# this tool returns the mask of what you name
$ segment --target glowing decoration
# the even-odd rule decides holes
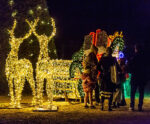
[[[119,35],[119,32],[115,32],[113,35],[109,35],[109,39],[113,42],[115,38],[119,37],[122,38],[123,38],[123,33],[121,31]]]
[[[119,59],[124,58],[124,54],[121,50],[119,53]]]
[[[41,24],[45,24],[45,21],[41,21]]]
[[[14,0],[9,0],[8,4],[11,6],[15,5],[14,4]]]
[[[18,60],[18,53],[20,45],[22,44],[24,40],[28,38],[32,33],[32,30],[29,30],[29,31],[24,37],[20,38],[16,38],[14,33],[16,26],[17,22],[15,19],[14,22],[13,26],[11,30],[8,30],[10,37],[9,42],[11,46],[11,50],[6,60],[5,71],[7,80],[8,80],[9,89],[9,93],[11,98],[11,103],[12,107],[16,107],[18,108],[22,107],[20,105],[21,97],[24,86],[25,81],[26,79],[29,83],[31,88],[32,88],[33,99],[33,103],[34,105],[36,101],[35,100],[35,84],[33,76],[33,71],[32,64],[29,60],[25,59],[22,59]],[[35,24],[32,22],[31,22],[34,28]]]
[[[42,8],[39,4],[37,7],[37,10],[41,10]]]
[[[33,15],[34,13],[32,9],[30,9],[29,12],[30,15]]]
[[[33,42],[32,38],[29,43],[32,44]]]
[[[119,32],[115,32],[114,35],[110,35],[109,38],[110,41],[111,39],[111,43],[110,47],[112,48],[113,52],[113,56],[117,58],[119,58],[119,53],[121,50],[122,52],[125,46],[124,43],[122,31],[119,35]]]
[[[96,36],[95,32],[90,32],[89,36],[90,34],[92,37],[92,44],[96,45],[95,44],[95,36]]]
[[[17,14],[18,13],[16,9],[12,14],[12,17],[15,17]]]
[[[48,11],[47,7],[46,9],[45,7],[44,11]]]
[[[46,85],[46,90],[48,98],[48,100],[51,106],[53,99],[53,88],[54,84],[53,79],[53,73],[54,69],[52,65],[53,65],[52,61],[48,55],[48,44],[55,35],[56,33],[55,23],[54,19],[51,18],[51,22],[52,24],[53,30],[50,36],[46,36],[45,34],[41,35],[37,34],[36,31],[35,25],[34,27],[29,21],[28,23],[30,26],[33,32],[33,33],[37,38],[39,42],[40,48],[40,53],[38,58],[38,62],[36,64],[36,74],[37,90],[37,104],[42,105],[43,101],[43,90],[44,82],[45,78],[47,82]],[[40,19],[36,19],[35,23],[37,24],[39,20]]]
[[[70,77],[70,78],[74,78],[77,79],[78,83],[77,89],[79,93],[80,97],[84,97],[84,94],[82,86],[82,81],[80,77],[81,74],[83,69],[82,63],[84,54],[83,46],[79,51],[73,54],[72,58],[73,62],[71,64],[69,69]]]
[[[112,56],[117,58],[118,60],[119,56],[119,45],[117,45],[113,51]]]
[[[70,79],[69,74],[69,68],[72,62],[72,60],[51,60],[53,61],[52,66],[53,64],[53,73],[54,89],[54,97],[64,98],[65,97],[64,93],[65,95],[66,93],[67,97],[72,98],[77,98],[75,99],[79,98],[79,93],[77,89],[78,85],[78,80],[76,79]],[[77,74],[76,75],[77,77]]]
[[[119,51],[123,51],[123,50],[125,46],[124,47],[124,42],[123,38],[118,37],[116,38],[115,38],[111,45],[112,50],[114,51],[117,46],[119,46]]]

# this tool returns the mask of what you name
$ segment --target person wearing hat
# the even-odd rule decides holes
[[[88,108],[88,104],[87,106],[88,98],[90,103],[90,108],[95,108],[95,106],[93,106],[93,102],[92,98],[93,90],[95,89],[97,81],[97,72],[98,74],[97,67],[98,61],[96,56],[98,51],[97,46],[96,48],[93,44],[90,49],[90,53],[88,55],[83,61],[83,66],[84,70],[82,76],[82,80],[83,80],[82,84],[85,95],[84,98],[85,108]]]

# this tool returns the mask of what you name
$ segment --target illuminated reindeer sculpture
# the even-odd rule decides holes
[[[20,104],[22,92],[24,87],[25,81],[26,80],[28,81],[32,90],[33,98],[32,104],[33,103],[34,105],[35,101],[35,97],[36,93],[35,86],[35,82],[33,76],[33,69],[32,64],[29,60],[25,59],[22,59],[18,60],[18,53],[20,45],[22,44],[25,39],[29,38],[32,33],[32,32],[31,28],[29,31],[24,37],[18,38],[15,37],[15,33],[14,33],[16,26],[17,22],[15,19],[14,22],[13,26],[11,30],[8,30],[10,36],[9,43],[11,46],[11,50],[6,60],[5,71],[7,80],[8,80],[9,89],[9,93],[11,98],[11,103],[10,103],[12,107],[20,108],[21,107]],[[31,22],[32,26],[34,27],[36,26],[35,23]]]
[[[36,33],[36,29],[29,21],[28,23],[30,26],[32,30],[34,35],[36,36],[39,41],[40,47],[40,53],[38,58],[38,62],[36,64],[36,74],[37,90],[37,101],[39,105],[42,105],[43,101],[43,92],[44,80],[48,81],[46,83],[46,90],[48,98],[48,102],[49,100],[50,104],[52,104],[53,98],[53,76],[52,78],[53,72],[53,60],[50,60],[50,57],[48,55],[48,44],[55,35],[56,33],[55,22],[52,18],[51,20],[53,29],[51,34],[50,36],[46,36],[45,34],[40,35]],[[36,24],[38,23],[39,19],[36,19]]]

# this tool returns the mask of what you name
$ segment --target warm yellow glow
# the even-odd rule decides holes
[[[9,2],[8,2],[10,6],[13,6],[14,2],[13,0],[9,0]]]
[[[29,12],[30,15],[33,15],[34,13],[32,9],[30,9]]]
[[[14,32],[17,22],[15,19],[13,26],[11,30],[9,30],[10,37],[9,42],[11,46],[11,50],[7,58],[6,63],[6,70],[5,68],[6,76],[8,81],[10,94],[11,98],[11,105],[14,107],[20,107],[20,104],[22,91],[24,87],[25,79],[29,82],[32,89],[33,95],[33,104],[37,103],[38,105],[42,105],[43,101],[43,91],[44,81],[46,78],[46,91],[48,98],[49,105],[51,105],[53,101],[53,93],[58,96],[60,97],[64,97],[64,92],[68,92],[68,97],[73,98],[77,98],[79,95],[77,88],[78,82],[77,80],[71,79],[69,77],[69,70],[70,64],[73,62],[70,60],[51,60],[49,56],[48,55],[48,44],[55,35],[56,33],[55,23],[54,19],[51,19],[52,26],[53,28],[52,32],[50,36],[46,36],[45,34],[40,35],[36,33],[36,27],[39,21],[40,20],[36,18],[34,22],[29,22],[27,19],[26,21],[30,27],[29,31],[24,37],[20,38],[16,38]],[[33,76],[33,70],[32,65],[30,61],[26,59],[22,59],[18,60],[18,55],[19,47],[23,41],[29,37],[32,33],[36,36],[39,42],[40,46],[40,53],[38,58],[38,62],[36,64],[36,78],[37,88],[35,92],[35,84]],[[60,90],[61,92],[59,95],[57,94]],[[31,52],[31,56],[33,55]]]
[[[37,10],[41,10],[42,8],[39,4],[37,7]]]
[[[33,33],[37,38],[39,42],[40,48],[40,53],[38,58],[38,62],[36,64],[36,74],[37,90],[37,103],[40,105],[42,105],[43,101],[43,92],[44,80],[45,78],[47,82],[46,83],[46,90],[48,98],[49,103],[52,104],[53,98],[53,79],[52,74],[53,76],[53,70],[52,61],[51,61],[49,56],[48,55],[48,44],[55,35],[56,33],[55,23],[54,19],[51,18],[51,19],[53,30],[50,36],[46,36],[45,34],[40,35],[36,33],[36,28],[35,28],[36,26],[27,21],[31,28],[33,32]],[[36,19],[35,24],[37,24],[39,20],[40,19]]]
[[[8,30],[10,36],[9,41],[9,42],[11,46],[11,50],[6,60],[5,71],[7,80],[8,80],[9,89],[9,93],[11,98],[11,104],[13,107],[17,107],[20,108],[20,104],[22,92],[24,87],[25,80],[27,80],[29,83],[32,89],[33,99],[33,103],[35,103],[35,82],[33,76],[33,69],[32,64],[29,60],[25,59],[22,59],[18,60],[18,53],[20,45],[22,44],[24,40],[28,38],[32,33],[32,30],[29,30],[29,31],[24,37],[20,38],[16,38],[14,33],[16,26],[17,22],[15,19],[14,22],[13,26],[11,30]],[[35,26],[35,25],[36,24],[32,25]]]
[[[119,58],[119,46],[117,45],[112,55],[114,57]]]
[[[18,13],[16,9],[13,13],[12,11],[12,17],[15,17],[17,14]]]
[[[70,79],[69,72],[69,68],[72,62],[72,60],[52,60],[53,62],[53,72],[54,88],[54,97],[59,97],[63,98],[65,97],[64,94],[66,92],[68,97],[71,98],[77,98],[79,97],[78,88],[77,90],[78,84],[78,79]]]
[[[113,35],[109,35],[109,39],[112,41],[117,37],[123,38],[123,33],[121,31],[119,35],[119,32],[115,32]]]
[[[52,32],[50,36],[46,36],[45,34],[40,35],[36,33],[36,29],[34,25],[27,21],[31,28],[33,32],[33,33],[37,38],[39,42],[40,46],[40,53],[38,58],[38,62],[36,64],[36,73],[37,91],[37,104],[42,106],[43,102],[43,92],[44,80],[46,80],[46,91],[48,98],[49,105],[51,105],[53,101],[53,97],[55,96],[64,97],[64,92],[66,92],[69,91],[71,92],[67,94],[72,98],[77,98],[78,95],[77,84],[78,81],[73,79],[69,79],[69,68],[72,61],[70,60],[51,60],[49,56],[48,55],[48,44],[55,35],[56,33],[55,23],[54,19],[51,18],[51,21],[53,29]],[[40,19],[36,19],[35,24],[37,24],[39,20]],[[60,91],[62,91],[63,93],[59,94],[56,94]],[[54,92],[54,96],[53,94]]]

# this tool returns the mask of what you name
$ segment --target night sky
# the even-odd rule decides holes
[[[68,58],[70,59],[72,55],[75,51],[78,51],[82,44],[84,40],[84,35],[86,35],[93,31],[95,32],[98,28],[102,29],[107,31],[108,34],[112,34],[116,31],[123,31],[124,37],[124,39],[127,45],[127,47],[135,43],[141,43],[146,44],[147,47],[149,43],[150,27],[150,1],[146,0],[111,0],[93,0],[95,1],[87,0],[48,0],[47,4],[49,8],[50,14],[56,21],[57,33],[55,41],[56,41],[56,45],[58,49],[58,53],[60,58]]]

